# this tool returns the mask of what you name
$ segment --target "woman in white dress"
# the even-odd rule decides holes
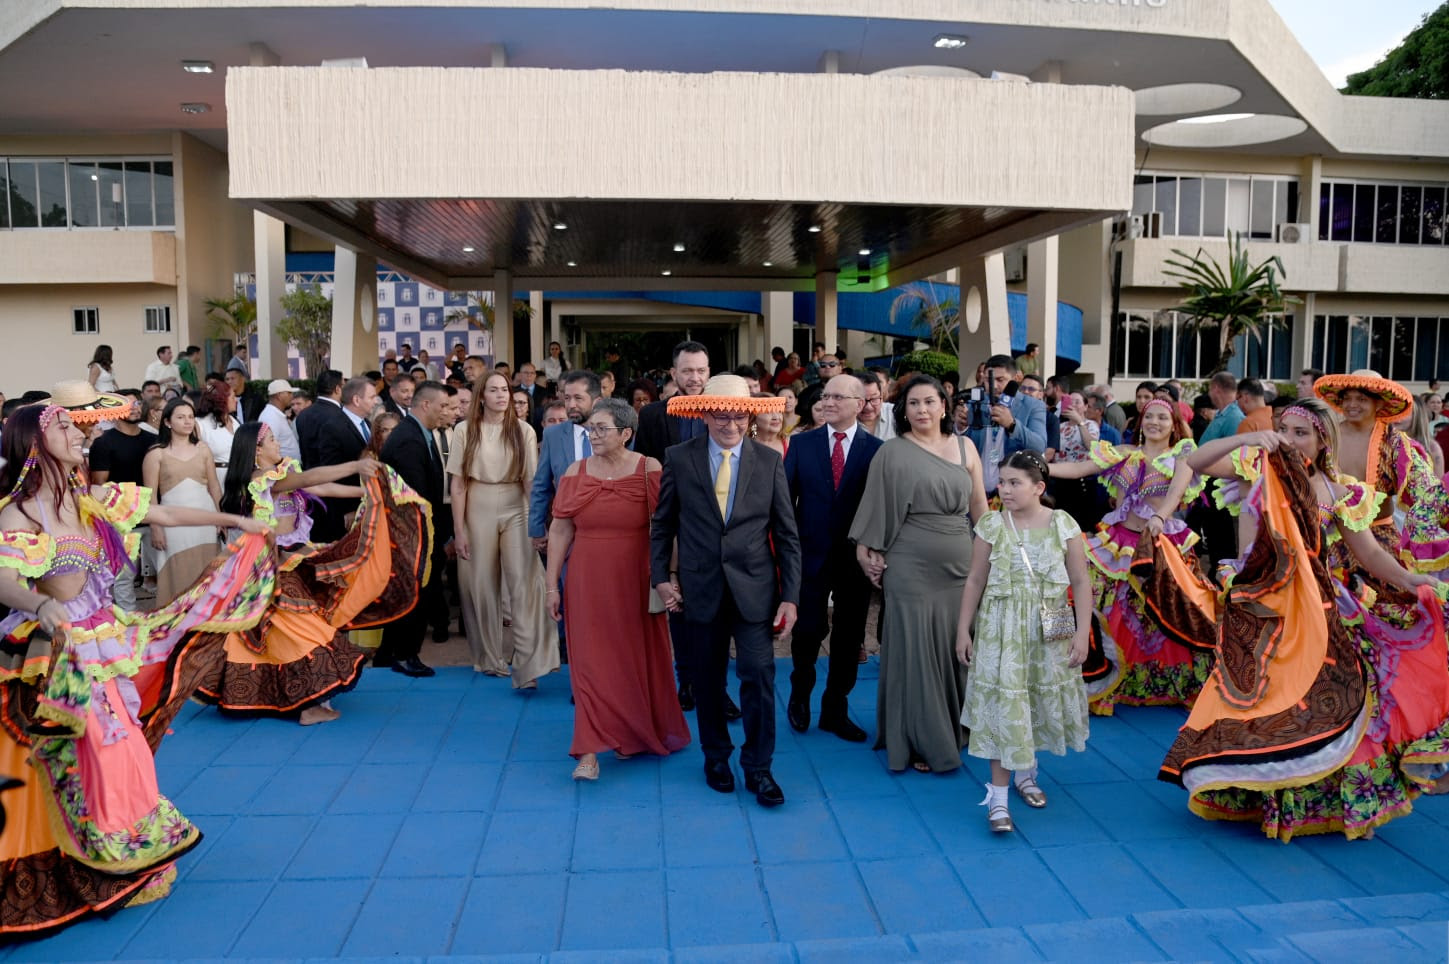
[[[98,392],[107,393],[114,393],[120,389],[112,372],[113,362],[113,351],[110,345],[97,345],[92,359],[88,366],[88,381]]]
[[[237,410],[237,398],[226,383],[216,383],[207,385],[196,412],[196,428],[200,441],[206,444],[212,455],[218,487],[223,485],[236,429],[241,425],[235,414]]]
[[[222,489],[213,467],[213,455],[207,444],[199,439],[196,417],[190,401],[180,397],[170,402],[164,411],[156,445],[147,452],[142,467],[144,485],[153,492],[156,503],[169,506],[178,505],[216,512]],[[164,607],[194,584],[219,551],[217,528],[213,526],[163,526],[152,524],[151,542],[156,555],[157,578],[156,607]]]

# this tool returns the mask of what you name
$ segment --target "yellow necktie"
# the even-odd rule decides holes
[[[731,479],[731,473],[730,462],[731,452],[723,450],[721,464],[716,477],[714,489],[722,519],[727,521],[727,512],[729,491]]]

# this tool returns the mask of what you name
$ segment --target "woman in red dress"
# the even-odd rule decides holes
[[[559,483],[549,533],[547,586],[556,586],[567,562],[563,594],[550,588],[548,598],[552,619],[563,618],[569,643],[571,679],[576,708],[570,755],[576,758],[575,780],[597,780],[599,773],[598,754],[613,749],[621,759],[642,753],[665,755],[686,747],[692,739],[677,698],[666,615],[649,611],[649,530],[658,497],[661,469],[659,463],[626,448],[637,429],[637,413],[623,400],[599,399],[585,424],[594,454],[571,465]]]

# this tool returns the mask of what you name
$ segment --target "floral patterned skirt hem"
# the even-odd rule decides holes
[[[1175,706],[1190,708],[1207,680],[1213,666],[1213,656],[1205,653],[1192,653],[1190,662],[1166,664],[1155,662],[1141,662],[1123,666],[1118,686],[1110,691],[1091,697],[1090,708],[1093,715],[1110,716],[1115,705],[1140,706]]]
[[[1231,788],[1195,792],[1188,805],[1195,814],[1208,820],[1258,821],[1266,837],[1286,842],[1297,836],[1342,832],[1349,840],[1367,837],[1374,829],[1411,812],[1418,789],[1405,780],[1387,753],[1364,763],[1348,765],[1323,778],[1303,786],[1266,791]]]

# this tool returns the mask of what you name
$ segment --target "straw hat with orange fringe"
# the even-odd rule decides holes
[[[782,397],[757,398],[752,396],[747,383],[742,377],[732,374],[718,374],[709,379],[702,394],[694,396],[675,395],[667,401],[667,414],[702,419],[713,413],[744,413],[751,416],[769,413],[784,413],[786,400]]]
[[[130,398],[99,392],[87,380],[69,380],[55,383],[50,398],[42,400],[36,404],[57,406],[66,409],[73,423],[94,423],[123,417],[134,403]]]
[[[1405,387],[1380,375],[1371,369],[1361,369],[1348,374],[1325,375],[1316,380],[1313,387],[1316,395],[1341,415],[1343,411],[1341,401],[1343,392],[1354,390],[1376,399],[1380,402],[1375,418],[1380,421],[1395,422],[1413,410],[1413,397]]]

